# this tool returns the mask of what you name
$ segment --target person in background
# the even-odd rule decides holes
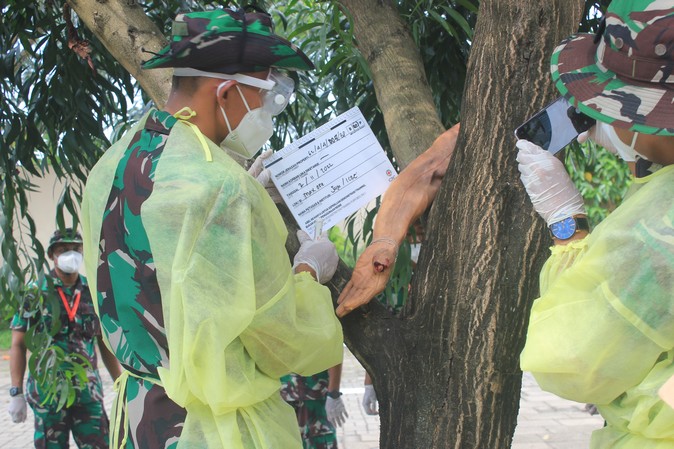
[[[341,397],[340,387],[342,370],[342,364],[340,364],[312,376],[302,376],[295,374],[290,374],[282,377],[281,397],[295,409],[302,440],[303,449],[337,449],[336,427],[343,425],[348,415],[343,401]]]
[[[308,70],[314,67],[305,54],[294,45],[274,33],[270,16],[264,12],[225,8],[176,15],[169,44],[142,66],[146,69],[173,67],[172,91],[163,110],[152,109],[102,156],[87,178],[82,207],[86,267],[92,275],[91,287],[105,336],[124,368],[113,419],[112,447],[155,449],[233,449],[302,448],[294,411],[279,397],[280,377],[291,372],[309,376],[342,362],[343,350],[342,328],[334,313],[329,290],[321,284],[331,280],[338,263],[337,252],[325,234],[314,240],[301,234],[301,245],[292,265],[285,247],[287,230],[277,208],[263,186],[232,158],[233,153],[250,160],[273,134],[273,117],[284,111],[295,85],[281,70]]]
[[[370,375],[366,372],[364,379],[364,393],[362,403],[365,413],[369,415],[378,415],[378,402],[375,390]]]
[[[520,177],[536,211],[548,224],[555,244],[540,276],[540,297],[535,300],[530,317],[526,342],[521,357],[521,370],[531,371],[542,389],[574,401],[594,404],[607,424],[592,434],[591,449],[674,449],[674,411],[662,402],[657,391],[674,373],[674,215],[674,19],[674,3],[661,0],[615,0],[609,5],[598,35],[580,34],[567,39],[552,53],[551,70],[556,87],[578,110],[598,121],[588,135],[632,164],[634,180],[623,202],[590,233],[582,198],[559,160],[529,141],[517,141]]]
[[[27,402],[32,407],[35,423],[34,443],[37,449],[50,449],[67,448],[71,433],[79,448],[108,449],[109,423],[104,407],[102,383],[97,368],[96,343],[99,348],[102,360],[114,380],[119,376],[121,369],[116,359],[102,342],[99,320],[96,316],[86,278],[78,272],[82,261],[82,239],[80,234],[69,228],[62,231],[56,230],[50,239],[46,254],[55,265],[38,289],[37,285],[27,294],[21,309],[16,313],[10,326],[12,330],[12,341],[10,351],[10,368],[11,384],[8,411],[14,423],[24,422],[27,417]],[[65,355],[82,357],[89,362],[86,384],[82,384],[77,376],[70,381],[77,392],[73,403],[58,410],[59,397],[47,397],[45,391],[47,386],[41,384],[29,373],[24,394],[23,384],[27,361],[26,332],[37,326],[37,332],[49,332],[54,324],[59,327],[53,337],[52,343],[63,351]],[[40,303],[36,297],[39,293],[44,298]]]

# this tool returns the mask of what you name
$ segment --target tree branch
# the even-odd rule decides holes
[[[98,38],[117,61],[133,76],[158,107],[162,108],[168,97],[172,73],[172,69],[160,69],[144,70],[140,68],[140,64],[145,60],[149,59],[149,54],[142,51],[143,49],[155,52],[160,50],[166,43],[163,34],[147,16],[138,4],[129,5],[127,2],[113,1],[100,2],[92,0],[67,0],[69,4],[83,22]]]

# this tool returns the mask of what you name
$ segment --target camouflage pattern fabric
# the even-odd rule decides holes
[[[26,398],[35,415],[35,432],[34,439],[36,448],[41,449],[67,448],[70,431],[80,448],[108,448],[109,421],[103,406],[103,393],[101,380],[97,370],[96,339],[101,333],[99,321],[95,314],[93,303],[85,277],[80,275],[75,285],[66,289],[53,270],[49,275],[55,288],[62,288],[65,295],[72,305],[74,296],[80,293],[80,303],[73,321],[69,321],[67,313],[56,293],[49,290],[49,285],[46,279],[40,287],[45,298],[39,311],[35,314],[31,309],[35,295],[28,294],[21,310],[14,315],[10,328],[25,333],[30,327],[37,327],[39,331],[50,329],[56,318],[56,313],[61,326],[53,338],[53,343],[67,353],[82,355],[89,361],[93,369],[88,372],[88,381],[86,385],[80,385],[77,377],[72,380],[77,390],[75,402],[69,407],[56,411],[58,397],[43,405],[45,395],[35,379],[29,374],[26,385]],[[60,306],[58,311],[53,310],[55,305]]]
[[[129,421],[127,447],[171,448],[176,446],[186,414],[185,410],[169,399],[162,387],[150,381],[158,380],[157,367],[168,364],[168,346],[162,311],[161,297],[153,264],[153,256],[140,215],[141,207],[153,191],[153,176],[171,128],[178,120],[168,113],[154,110],[149,115],[144,128],[134,136],[117,168],[115,179],[108,199],[101,229],[97,291],[99,311],[103,328],[115,354],[124,368],[138,377],[129,377],[126,388],[126,398]]]
[[[602,34],[597,36],[586,34],[572,36],[561,43],[555,50],[551,60],[551,71],[558,90],[586,115],[614,126],[648,134],[674,135],[673,105],[674,99],[674,48],[671,44],[674,40],[674,9],[671,3],[663,0],[612,1],[605,16],[605,28]]]
[[[69,447],[69,434],[72,430],[73,437],[78,447],[82,449],[107,449],[109,437],[109,421],[103,405],[103,393],[101,381],[96,372],[97,382],[89,382],[86,389],[79,391],[75,403],[70,407],[56,411],[53,405],[42,405],[34,400],[37,389],[34,379],[28,379],[27,392],[31,396],[30,404],[35,417],[35,430],[34,441],[36,449],[64,449]]]
[[[313,69],[314,65],[304,53],[292,43],[274,34],[271,18],[268,14],[260,12],[247,13],[243,10],[219,9],[218,10],[177,14],[173,24],[171,42],[152,58],[142,64],[142,68],[180,67],[191,68],[209,72],[233,74],[233,73],[262,71],[272,67],[284,68],[291,70],[306,70]]]
[[[291,374],[281,378],[282,386],[280,392],[282,398],[295,409],[303,445],[303,449],[337,449],[337,445],[335,429],[328,419],[325,408],[328,389],[328,372],[324,371],[315,375],[306,377],[295,374]]]

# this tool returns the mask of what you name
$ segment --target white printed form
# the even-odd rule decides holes
[[[327,230],[358,210],[383,193],[396,176],[396,172],[359,109],[355,107],[271,155],[264,164],[271,172],[273,181],[301,228],[313,237],[316,222],[322,223],[322,229]]]

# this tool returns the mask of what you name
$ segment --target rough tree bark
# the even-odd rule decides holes
[[[353,21],[358,47],[366,60],[371,71],[376,97],[383,114],[389,140],[397,162],[401,168],[407,166],[413,159],[430,146],[434,139],[445,130],[438,116],[419,51],[398,12],[394,0],[337,0],[341,8]]]
[[[83,22],[97,37],[112,55],[141,85],[143,89],[150,97],[158,107],[162,107],[166,102],[170,88],[172,69],[164,69],[142,70],[139,65],[152,56],[142,50],[157,52],[167,43],[163,32],[145,15],[143,8],[134,1],[82,0],[67,0],[69,4]]]

